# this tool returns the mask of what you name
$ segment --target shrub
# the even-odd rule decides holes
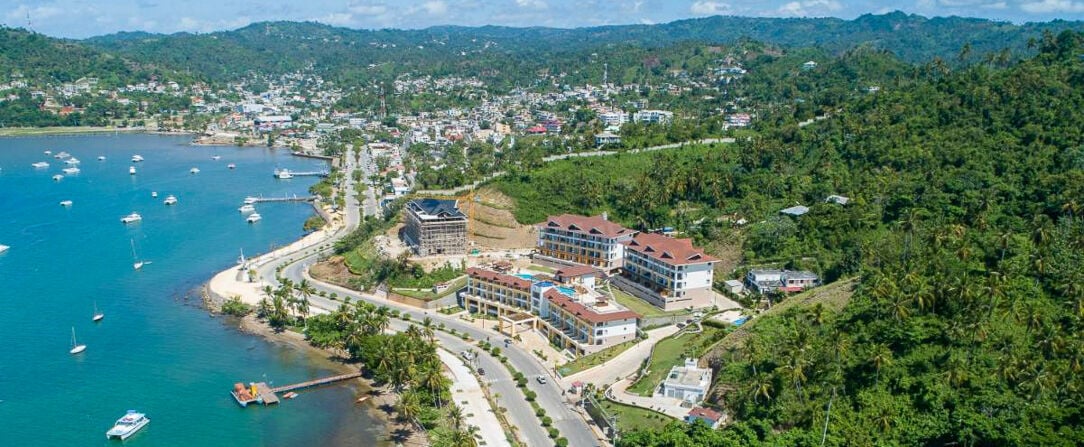
[[[526,390],[525,393],[524,392],[527,401],[533,401],[537,398],[537,394],[533,391],[529,390]]]
[[[567,439],[563,437],[560,437],[555,440],[555,446],[560,447],[567,447],[569,443]]]
[[[252,307],[242,302],[239,297],[235,296],[223,303],[221,307],[221,312],[225,314],[242,317],[252,312]]]
[[[535,409],[536,418],[537,417],[541,418],[546,416],[546,413],[544,409],[539,406],[538,405]]]
[[[559,429],[552,427],[551,426],[548,430],[549,437],[552,439],[556,439],[560,436]]]
[[[552,418],[548,416],[545,416],[541,418],[541,420],[542,426],[546,427],[550,427],[552,424]]]

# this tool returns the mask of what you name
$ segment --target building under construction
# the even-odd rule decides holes
[[[404,209],[404,215],[405,227],[403,233],[403,239],[418,256],[467,254],[467,229],[468,217],[460,211],[457,200],[419,199],[408,202]]]

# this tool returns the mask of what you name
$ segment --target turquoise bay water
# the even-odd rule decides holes
[[[231,320],[208,315],[194,290],[216,272],[233,265],[240,249],[252,255],[300,238],[302,222],[313,213],[308,204],[282,203],[257,205],[264,220],[248,225],[236,209],[246,195],[305,195],[314,178],[274,179],[271,174],[276,167],[304,170],[323,169],[321,162],[261,148],[187,146],[188,137],[146,135],[62,136],[0,139],[0,243],[12,247],[0,256],[0,423],[0,446],[109,445],[103,434],[129,408],[146,412],[153,422],[125,443],[146,446],[207,445],[226,446],[371,445],[383,427],[352,402],[353,390],[346,386],[308,391],[276,408],[240,408],[227,393],[235,381],[264,381],[282,385],[334,373],[326,365],[310,358],[308,354],[239,332]],[[67,166],[42,152],[67,151],[81,160],[81,173],[55,182],[50,178]],[[69,354],[72,325],[87,352],[76,356]],[[139,271],[133,271],[132,239],[140,257],[153,262]],[[126,226],[118,220],[134,210],[143,215],[143,222]],[[128,174],[132,154],[141,154],[147,161],[138,163],[135,177]],[[100,323],[91,322],[94,302],[107,317]],[[171,193],[180,201],[172,208],[161,203]],[[50,162],[48,170],[30,167],[37,160]],[[73,200],[71,208],[59,206],[61,200]]]

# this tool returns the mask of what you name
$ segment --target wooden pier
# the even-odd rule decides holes
[[[256,392],[256,396],[251,396],[250,393],[242,395],[235,391],[231,391],[231,394],[241,407],[247,407],[248,404],[255,403],[261,404],[266,406],[278,404],[280,400],[277,393],[286,393],[297,390],[329,384],[346,380],[354,379],[363,376],[360,372],[322,378],[304,382],[277,387],[272,388],[264,382],[251,383],[249,387],[254,387]]]

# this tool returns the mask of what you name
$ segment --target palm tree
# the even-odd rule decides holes
[[[395,406],[395,410],[397,413],[400,420],[408,422],[413,425],[417,425],[416,419],[420,413],[421,409],[420,399],[417,393],[412,391],[406,391],[401,394],[398,401]]]
[[[443,405],[441,397],[448,384],[448,379],[442,374],[439,364],[433,364],[431,363],[426,365],[425,374],[422,380],[422,385],[426,387],[436,398],[438,407],[442,407]]]
[[[435,344],[435,325],[430,317],[426,316],[422,323],[422,335],[427,339],[430,344]]]
[[[452,447],[477,447],[478,444],[475,436],[479,431],[479,427],[471,425],[464,430],[456,430],[452,436]]]
[[[457,406],[459,405],[452,404],[448,411],[448,418],[451,423],[452,427],[456,430],[460,430],[465,419],[465,416],[461,407]]]
[[[879,383],[879,374],[882,368],[892,363],[892,352],[885,344],[877,344],[874,348],[871,360],[876,370],[875,383]]]

